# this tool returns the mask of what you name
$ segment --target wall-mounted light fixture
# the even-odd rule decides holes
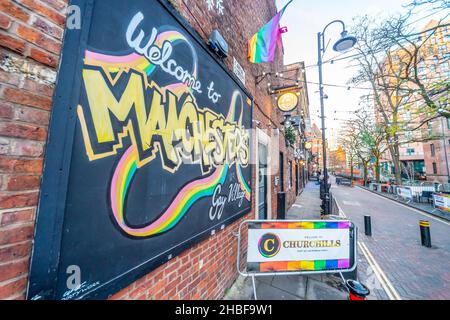
[[[213,31],[210,36],[209,41],[208,43],[210,47],[218,56],[222,58],[227,58],[229,49],[228,44],[218,30],[213,30]]]

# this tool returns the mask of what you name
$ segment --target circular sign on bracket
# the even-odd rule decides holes
[[[281,95],[278,99],[278,107],[281,111],[285,112],[289,112],[293,110],[297,107],[298,103],[298,97],[295,93],[289,92]]]
[[[310,142],[306,142],[305,145],[305,149],[309,150],[310,149],[312,148],[312,143]]]

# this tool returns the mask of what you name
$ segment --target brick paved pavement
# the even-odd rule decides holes
[[[383,198],[360,188],[351,188],[343,186],[332,186],[332,192],[339,205],[344,212],[359,228],[359,241],[364,244],[386,276],[394,289],[402,299],[450,299],[450,224],[435,217],[427,217],[415,210],[401,205],[388,199]],[[419,223],[421,219],[429,220],[431,227],[431,237],[433,246],[431,249],[421,246],[420,242]],[[372,219],[372,237],[364,236],[364,215],[370,215]],[[382,298],[383,293],[381,289],[376,296]]]

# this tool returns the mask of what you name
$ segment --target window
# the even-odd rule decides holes
[[[431,136],[433,135],[432,124],[431,122],[428,122],[428,135]]]
[[[450,42],[450,34],[448,34],[444,36],[444,41],[446,42]]]
[[[431,66],[431,72],[436,73],[436,65],[434,64],[432,65]]]
[[[442,70],[442,71],[446,71],[450,70],[449,65],[449,63],[447,62],[445,62],[440,65],[440,66]]]
[[[415,149],[413,148],[407,148],[407,151],[406,152],[408,156],[414,155],[415,151]]]
[[[437,174],[437,165],[434,161],[432,164],[433,168],[433,174]]]
[[[430,144],[431,154],[432,157],[436,156],[435,155],[435,145],[434,144]]]
[[[447,127],[450,131],[450,118],[447,118]]]
[[[431,40],[431,44],[433,44],[433,45],[437,43],[437,41],[436,37],[432,37]]]
[[[445,43],[444,45],[440,45],[439,48],[439,52],[443,53],[447,52],[447,46]]]

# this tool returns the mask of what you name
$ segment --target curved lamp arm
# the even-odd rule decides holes
[[[335,23],[340,23],[342,26],[343,31],[341,32],[345,32],[346,31],[345,24],[342,20],[334,20],[332,21],[326,25],[321,34],[322,41],[321,52],[324,53],[325,51],[325,37],[324,35],[327,28],[331,25]]]

